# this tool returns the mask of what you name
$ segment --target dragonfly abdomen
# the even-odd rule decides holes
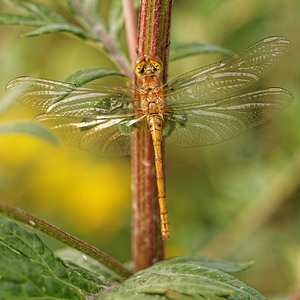
[[[170,230],[167,211],[166,206],[166,201],[164,181],[164,177],[163,173],[161,148],[163,119],[161,114],[153,114],[147,116],[148,125],[149,127],[153,143],[154,156],[156,171],[156,178],[158,193],[158,199],[160,208],[161,230],[162,236],[164,239],[170,237]]]

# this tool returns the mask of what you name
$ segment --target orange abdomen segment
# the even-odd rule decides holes
[[[158,114],[154,114],[147,117],[148,123],[150,130],[153,143],[154,155],[155,164],[156,170],[156,177],[158,193],[158,199],[160,208],[161,230],[162,237],[165,239],[170,237],[170,230],[167,211],[166,206],[166,202],[164,182],[163,169],[162,165],[161,142],[161,137],[163,121],[161,116]]]

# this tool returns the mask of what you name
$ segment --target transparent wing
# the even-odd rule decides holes
[[[77,118],[69,118],[53,115],[42,114],[38,118],[39,122],[48,129],[60,140],[65,144],[74,147],[76,147],[82,150],[103,155],[126,155],[130,154],[130,140],[131,126],[139,122],[142,118],[113,117],[105,117],[94,120],[84,121]]]
[[[271,66],[281,59],[285,55],[289,49],[290,42],[282,37],[269,37],[258,42],[246,49],[220,62],[203,67],[187,73],[175,78],[168,82],[168,92],[166,98],[166,103],[177,103],[197,101],[212,99],[218,99],[230,96],[261,78]]]
[[[167,121],[174,124],[173,129],[166,141],[180,147],[189,147],[215,144],[232,138],[250,128],[265,122],[282,110],[292,102],[293,97],[289,91],[279,88],[271,88],[254,92],[213,101],[203,101],[200,103],[188,103],[168,105],[166,107],[167,116],[166,117]]]
[[[7,88],[12,89],[30,83],[29,87],[23,95],[19,99],[19,101],[41,113],[46,113],[50,115],[58,115],[66,117],[83,117],[96,118],[99,116],[111,114],[123,114],[127,115],[134,112],[132,95],[134,90],[126,87],[105,85],[93,85],[97,89],[93,89],[84,87],[78,87],[74,84],[30,77],[19,77],[8,83]]]
[[[18,100],[28,106],[43,114],[37,117],[40,124],[49,129],[60,140],[64,143],[77,147],[84,150],[101,154],[130,154],[129,134],[133,125],[140,121],[141,118],[137,118],[133,106],[133,89],[123,87],[100,85],[93,85],[98,89],[93,89],[84,87],[80,88],[73,84],[29,77],[21,77],[11,81],[6,88],[11,89],[30,82],[30,86],[26,91]]]

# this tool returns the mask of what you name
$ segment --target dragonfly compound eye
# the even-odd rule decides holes
[[[135,71],[136,75],[140,75],[142,72],[143,74],[144,64],[142,63],[137,63],[135,66]]]
[[[162,70],[162,66],[161,62],[156,61],[154,60],[150,60],[150,63],[156,72],[160,73]]]

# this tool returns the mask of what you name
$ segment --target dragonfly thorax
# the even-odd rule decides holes
[[[140,94],[141,100],[141,108],[144,115],[161,114],[163,114],[165,110],[164,107],[164,103],[163,98],[161,95],[161,89],[156,88],[149,90],[145,90]]]
[[[154,76],[146,76],[141,78],[139,89],[141,108],[144,115],[160,114],[164,113],[164,102],[162,94],[162,87],[161,89],[162,84],[160,79],[158,77]]]
[[[152,55],[145,55],[137,58],[135,65],[135,72],[138,78],[137,83],[137,87],[139,91],[140,103],[143,115],[164,114],[164,103],[162,93],[162,82],[161,78],[162,70],[162,64],[161,59],[157,57]]]

